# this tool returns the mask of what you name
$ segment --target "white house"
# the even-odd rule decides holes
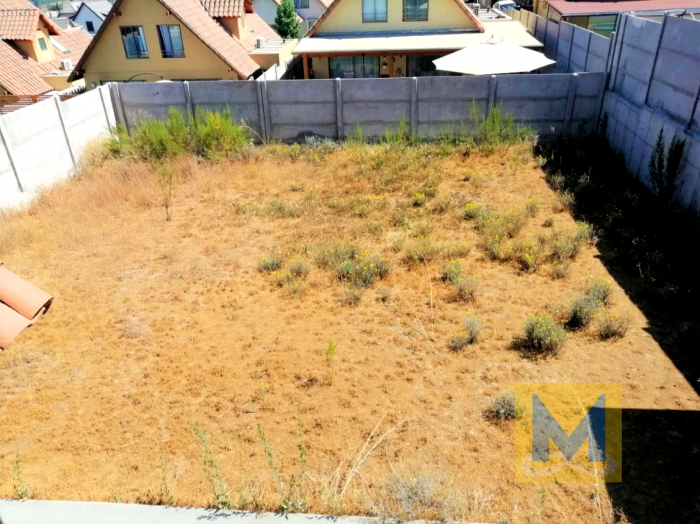
[[[79,7],[77,8],[76,13],[72,18],[73,22],[83,28],[89,34],[94,35],[99,29],[112,6],[111,2],[104,0],[88,0],[80,3]]]
[[[299,16],[302,29],[302,36],[306,34],[311,26],[319,19],[333,0],[294,0],[295,7],[296,11]],[[253,0],[254,11],[269,25],[273,25],[275,19],[277,7],[282,0]]]

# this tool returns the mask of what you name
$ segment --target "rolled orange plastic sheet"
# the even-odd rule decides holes
[[[5,268],[0,267],[0,301],[8,306],[24,317],[30,320],[34,318],[40,311],[48,309],[53,298],[51,295],[33,285]]]
[[[10,345],[24,329],[25,329],[34,322],[33,321],[24,317],[3,303],[0,303],[0,350],[7,349]]]

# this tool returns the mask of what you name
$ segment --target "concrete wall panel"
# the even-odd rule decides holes
[[[14,154],[22,185],[25,190],[33,191],[48,186],[53,182],[67,176],[73,167],[72,161],[57,109],[55,99],[50,99],[6,115],[2,117],[6,134],[5,138],[9,141]]]
[[[78,97],[66,101],[61,104],[67,129],[76,157],[80,156],[84,149],[90,142],[108,137],[109,132],[109,126],[102,102],[100,90],[95,89]]]
[[[173,82],[171,83],[128,83],[119,85],[119,91],[129,131],[133,132],[143,120],[152,119],[167,120],[167,114],[171,106],[178,109],[184,114],[188,113],[183,82]]]

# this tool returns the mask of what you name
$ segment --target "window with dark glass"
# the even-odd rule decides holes
[[[294,3],[295,9],[308,9],[309,7],[309,0],[294,0]]]
[[[445,55],[409,55],[407,58],[407,76],[412,77],[441,76],[454,76],[453,72],[437,71],[433,61]]]
[[[47,49],[47,47],[46,42],[44,38],[39,38],[38,41],[40,48],[42,51],[46,51]]]
[[[429,8],[428,0],[403,0],[403,21],[428,21],[428,6]]]
[[[387,0],[362,0],[362,15],[364,23],[377,22],[387,22]]]
[[[161,25],[157,26],[162,58],[182,58],[185,56],[184,52],[184,48],[179,25]]]
[[[86,28],[89,33],[93,33],[95,32],[94,27],[94,25],[92,21],[86,21]]]
[[[356,56],[354,57],[339,57],[329,58],[329,66],[331,78],[379,78],[379,56]]]
[[[123,26],[120,27],[123,44],[126,56],[129,59],[137,59],[148,58],[148,53],[143,28],[142,26]]]

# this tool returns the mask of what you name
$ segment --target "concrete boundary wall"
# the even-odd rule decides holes
[[[546,19],[529,11],[509,8],[506,13],[520,23],[544,45],[544,52],[547,57],[556,61],[553,71],[559,73],[584,72],[608,72],[608,65],[611,49],[611,40],[587,30],[566,22],[561,23]]]
[[[132,132],[142,120],[150,118],[166,119],[168,107],[190,112],[201,106],[217,109],[231,107],[233,118],[245,121],[262,139],[299,140],[311,135],[342,139],[353,135],[359,124],[366,136],[376,137],[395,130],[404,122],[410,130],[421,136],[431,136],[449,130],[472,130],[472,105],[476,107],[481,119],[499,104],[519,123],[533,126],[544,136],[554,136],[575,130],[579,124],[585,123],[590,131],[595,128],[605,86],[605,73],[586,73],[582,74],[530,75],[505,75],[485,77],[436,77],[380,79],[342,79],[260,82],[193,82],[158,84],[111,84],[118,104],[117,113]]]
[[[629,171],[647,185],[649,160],[660,129],[664,129],[666,145],[675,137],[687,141],[678,181],[679,185],[677,197],[685,204],[700,209],[700,81],[700,21],[666,15],[662,23],[627,15],[620,17],[615,31],[609,39],[570,24],[546,21],[542,32],[542,17],[525,11],[510,10],[509,14],[527,28],[535,27],[533,34],[544,43],[547,56],[556,60],[555,71],[606,71],[608,79],[601,115],[607,119],[607,138],[612,147],[624,156]]]
[[[0,207],[12,207],[29,202],[44,188],[70,175],[76,166],[81,154],[88,143],[96,138],[107,136],[110,128],[117,124],[110,93],[107,87],[101,87],[78,97],[62,102],[56,97],[41,102],[0,117]]]

